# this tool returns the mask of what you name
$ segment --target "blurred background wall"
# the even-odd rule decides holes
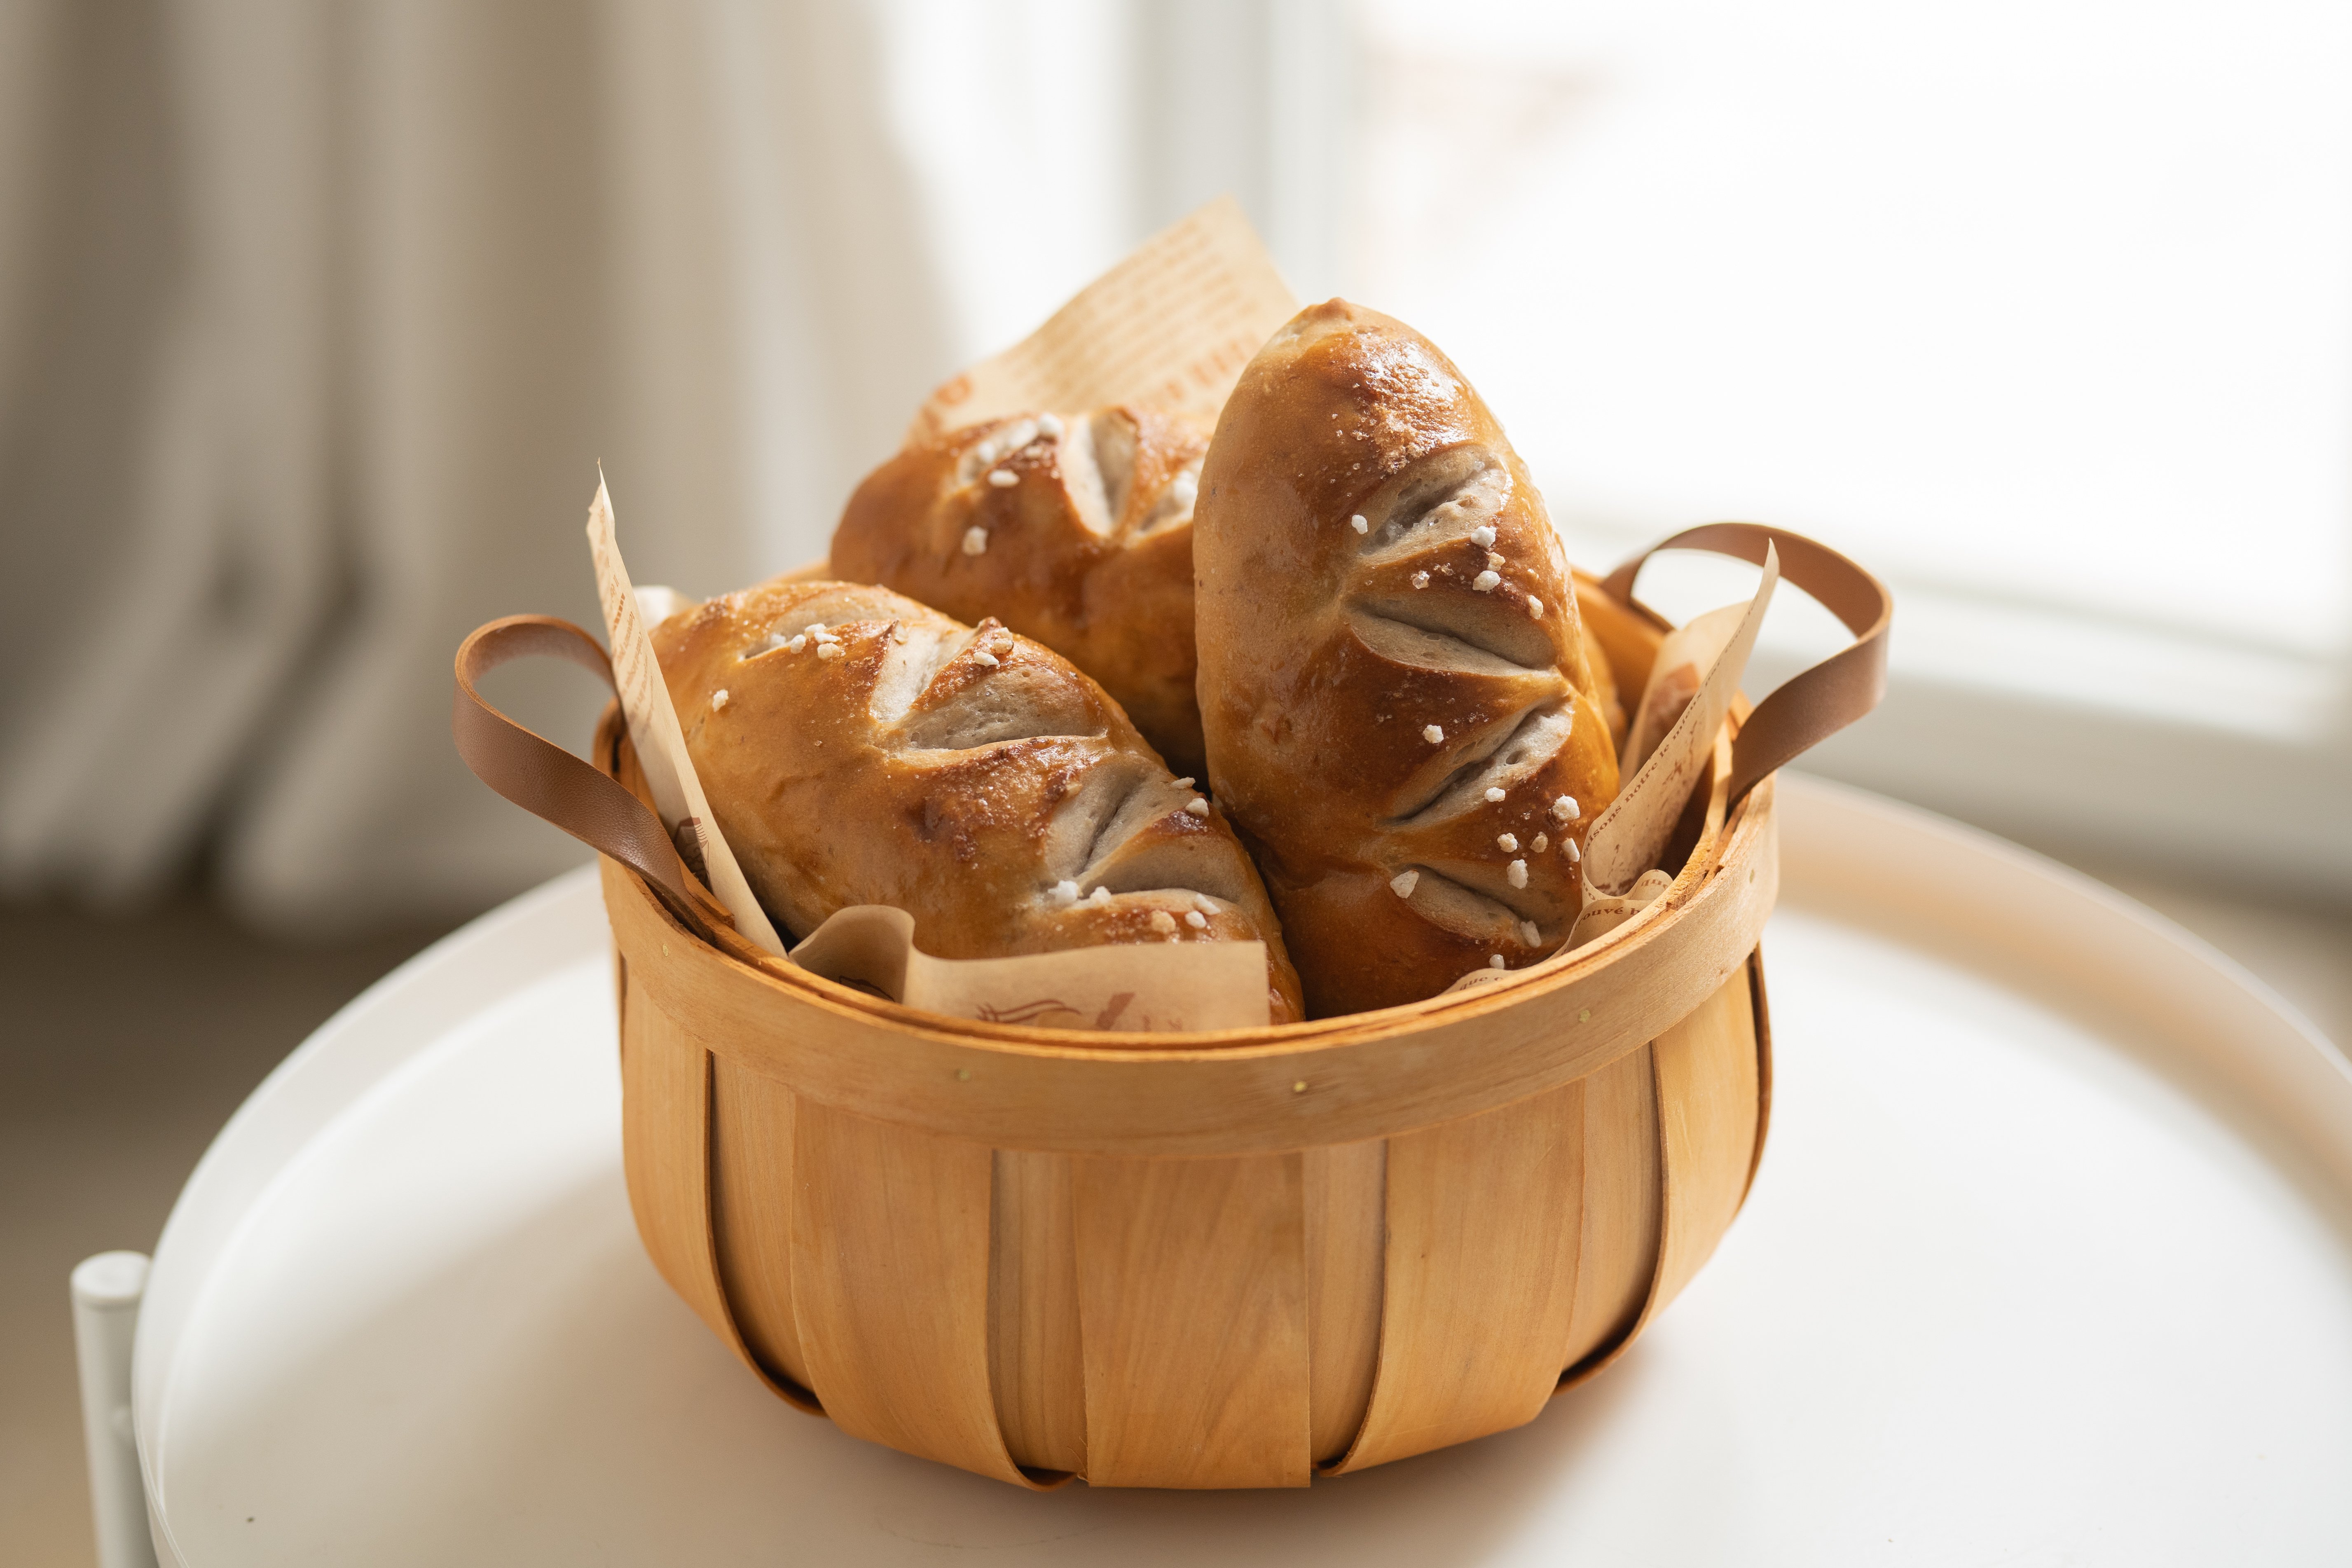
[[[1343,290],[1412,320],[1450,350],[1510,423],[1580,560],[1597,566],[1655,533],[1722,514],[1783,521],[1849,548],[1903,591],[1895,700],[1820,765],[2056,848],[2305,899],[2352,900],[2352,12],[2300,0],[2141,7],[2097,0],[1885,11],[1853,0],[1723,3],[1063,0],[468,4],[435,0],[22,0],[0,11],[0,889],[112,903],[150,894],[198,867],[248,917],[312,932],[476,910],[578,857],[466,776],[444,738],[449,650],[480,619],[528,608],[595,620],[577,525],[602,459],[638,577],[712,592],[816,556],[840,503],[932,383],[1021,333],[1139,237],[1223,189],[1241,195],[1303,294]],[[559,734],[583,733],[594,693],[555,673],[507,694]],[[1833,637],[1796,605],[1775,618],[1764,683]],[[1655,597],[1686,609],[1743,591],[1712,566],[1660,572]]]

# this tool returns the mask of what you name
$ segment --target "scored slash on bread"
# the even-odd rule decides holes
[[[1302,311],[1258,353],[1226,405],[1203,467],[1193,538],[1204,738],[1217,797],[1256,852],[1314,1016],[1357,1011],[1433,995],[1472,969],[1531,962],[1563,942],[1580,910],[1579,846],[1618,784],[1613,746],[1580,632],[1566,561],[1538,492],[1491,414],[1454,364],[1410,327],[1337,300]]]
[[[1267,945],[1271,1016],[1277,1023],[1300,1017],[1298,988],[1261,880],[1230,826],[1186,780],[1172,776],[1101,689],[1057,654],[989,620],[973,628],[879,586],[777,580],[679,613],[652,633],[660,665],[719,826],[763,907],[798,937],[841,908],[891,904],[915,916],[918,946],[942,958],[997,957],[1109,943],[1173,941],[1260,940]]]
[[[1180,418],[1144,410],[1113,406],[1083,413],[1024,415],[961,429],[909,446],[866,478],[846,506],[831,545],[831,570],[841,577],[881,584],[968,622],[992,616],[1063,655],[1100,683],[1173,768],[1198,774],[1204,770],[1196,694],[1191,524],[1206,432]]]

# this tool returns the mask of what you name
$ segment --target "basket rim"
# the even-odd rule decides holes
[[[1621,931],[1554,969],[1370,1014],[1210,1034],[1136,1037],[1018,1028],[922,1013],[806,975],[794,980],[739,961],[684,927],[635,874],[606,859],[603,884],[630,1005],[649,1004],[716,1056],[836,1109],[1004,1148],[1084,1153],[1219,1156],[1289,1151],[1391,1136],[1492,1110],[1581,1078],[1659,1037],[1747,965],[1778,893],[1777,835],[1769,779],[1734,815],[1722,853]]]

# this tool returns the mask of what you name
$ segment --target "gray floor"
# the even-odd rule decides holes
[[[21,1568],[83,1568],[92,1561],[65,1279],[76,1260],[111,1247],[150,1250],[179,1186],[217,1127],[274,1064],[335,1008],[436,934],[421,931],[338,948],[306,948],[260,940],[205,906],[190,902],[135,920],[109,921],[49,910],[0,910],[0,1560]],[[2166,912],[2254,970],[2339,1040],[2352,1040],[2352,912],[2284,909],[2166,886],[2105,868],[2106,879]]]
[[[51,910],[0,907],[0,1562],[15,1568],[87,1568],[93,1561],[66,1279],[79,1258],[112,1247],[151,1250],[179,1187],[219,1126],[270,1068],[337,1007],[437,934],[420,931],[337,948],[299,947],[257,938],[205,904],[183,903],[135,919],[108,921]]]

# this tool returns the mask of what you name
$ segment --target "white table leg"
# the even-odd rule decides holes
[[[142,1253],[119,1251],[98,1254],[77,1266],[70,1279],[89,1481],[95,1519],[99,1568],[157,1568],[131,1411],[132,1343],[150,1261]]]

